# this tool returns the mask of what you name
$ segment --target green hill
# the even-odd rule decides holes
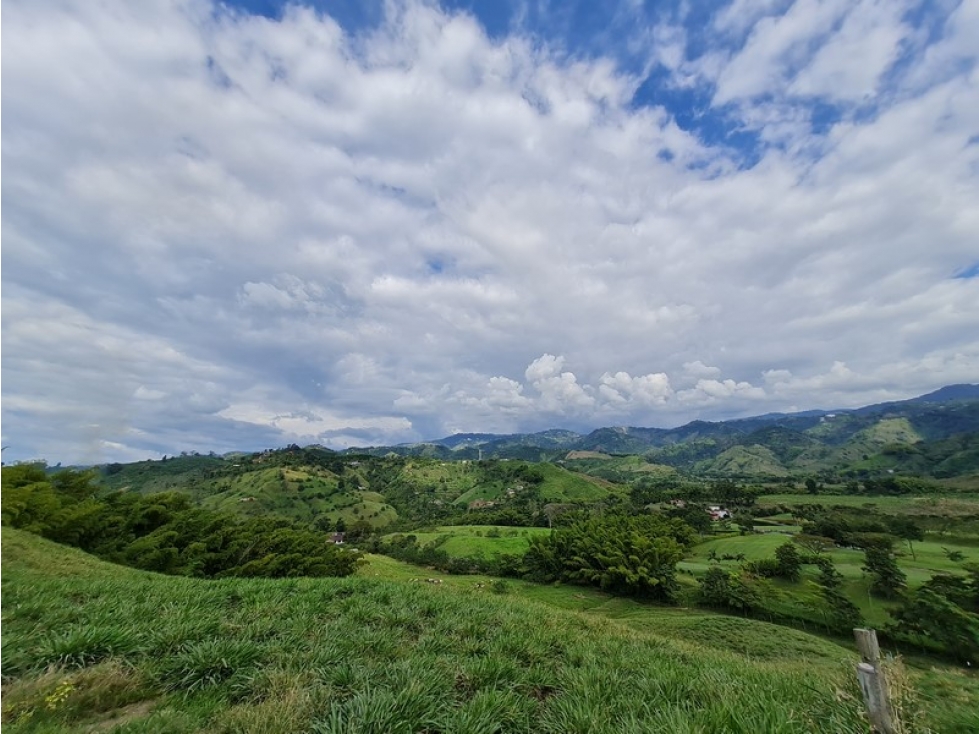
[[[428,443],[359,450],[381,457],[391,452],[403,456],[422,456],[446,461],[494,457],[535,461],[573,461],[586,472],[601,476],[614,470],[609,465],[599,468],[599,461],[613,462],[626,455],[641,456],[649,463],[669,466],[686,473],[767,478],[790,476],[879,476],[888,472],[947,478],[979,473],[979,453],[973,448],[979,432],[979,385],[955,385],[918,398],[845,410],[766,415],[715,422],[697,420],[676,428],[604,427],[583,436],[566,431],[496,436],[484,434],[460,434]]]
[[[205,581],[121,570],[27,534],[3,528],[4,665],[4,724],[10,732],[128,731],[133,732],[593,732],[686,731],[791,732],[863,730],[848,675],[833,662],[752,661],[742,656],[650,635],[610,619],[594,619],[521,600],[418,584],[365,578]]]
[[[742,477],[768,477],[775,478],[788,476],[789,473],[770,449],[764,446],[756,445],[735,446],[723,452],[713,459],[698,463],[695,469],[698,473],[712,475]]]
[[[852,671],[853,655],[829,640],[762,622],[700,611],[652,606],[585,588],[505,582],[502,595],[490,593],[492,579],[475,576],[448,577],[443,584],[424,584],[424,570],[374,555],[357,576],[343,579],[228,579],[213,581],[160,575],[107,564],[81,552],[5,526],[2,531],[4,687],[3,725],[11,732],[417,732],[866,732]],[[970,732],[979,688],[975,676],[930,664],[904,673],[900,703],[906,716],[915,717],[915,731]]]
[[[360,519],[382,529],[402,517],[408,520],[448,518],[468,509],[473,502],[478,507],[532,511],[549,502],[586,502],[606,499],[610,494],[609,483],[553,464],[501,459],[449,461],[418,456],[404,457],[342,456],[323,450],[293,448],[225,458],[192,456],[103,467],[100,481],[104,491],[128,491],[144,493],[164,491],[184,491],[206,508],[252,517],[268,515],[331,527],[341,518],[348,528]]]

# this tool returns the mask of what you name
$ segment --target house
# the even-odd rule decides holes
[[[682,499],[671,499],[669,502],[670,505],[679,509],[684,509],[686,506],[686,501]]]
[[[710,515],[712,520],[718,521],[716,520],[729,519],[731,516],[730,510],[717,505],[712,505],[707,508],[707,511]]]
[[[330,542],[337,545],[344,543],[345,533],[343,532],[336,532],[330,535]]]

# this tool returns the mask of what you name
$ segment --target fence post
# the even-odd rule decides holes
[[[869,629],[853,629],[858,650],[863,661],[857,665],[857,676],[867,709],[868,714],[873,730],[882,734],[899,734],[899,725],[891,710],[885,673],[880,663],[880,651],[875,630]]]

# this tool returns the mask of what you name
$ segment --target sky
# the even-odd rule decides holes
[[[5,460],[89,463],[318,443],[335,448],[419,441],[460,432],[521,432],[623,425],[662,427],[779,411],[856,407],[979,378],[979,0],[496,1],[337,0],[289,4],[268,0],[216,3],[205,0],[3,0],[2,41],[2,435]]]

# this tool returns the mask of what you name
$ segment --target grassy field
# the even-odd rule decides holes
[[[267,468],[255,470],[218,480],[208,487],[208,494],[200,499],[205,508],[252,516],[272,514],[308,523],[324,515],[334,523],[341,518],[349,525],[360,519],[366,519],[377,527],[383,527],[397,518],[396,510],[386,503],[380,494],[368,490],[350,489],[343,491],[338,489],[336,476],[324,470]]]
[[[849,640],[837,641],[820,635],[743,617],[722,614],[700,609],[660,606],[612,596],[592,588],[558,584],[542,585],[522,581],[506,580],[506,596],[596,618],[611,620],[647,635],[662,638],[672,643],[689,644],[726,652],[735,652],[752,661],[779,661],[793,668],[811,669],[818,675],[840,670],[841,661],[852,661],[854,654]],[[926,731],[929,725],[937,732],[974,732],[979,721],[975,712],[979,702],[979,675],[954,667],[938,665],[930,658],[907,658],[911,681],[918,692],[923,720],[908,731]],[[431,572],[382,556],[369,556],[370,563],[358,572],[368,577],[427,585]],[[441,583],[437,588],[468,595],[492,595],[491,586],[497,580],[490,577],[435,575]],[[857,599],[865,617],[872,622],[884,622],[887,606],[868,597],[866,580],[847,581],[849,592]],[[806,594],[816,595],[811,588],[800,594],[798,585],[773,582],[773,587],[796,587],[785,591],[796,607],[806,606]],[[828,731],[817,727],[812,731]]]
[[[534,528],[499,526],[442,526],[428,532],[419,531],[408,533],[416,537],[420,546],[439,542],[439,548],[453,558],[490,558],[504,554],[522,554],[527,550],[530,536],[549,533],[547,528]]]
[[[923,496],[878,496],[837,494],[770,494],[759,497],[756,503],[761,507],[770,507],[780,505],[795,507],[806,505],[821,505],[825,507],[840,506],[861,508],[866,507],[890,514],[929,515],[955,517],[979,514],[979,495],[968,493],[963,493],[952,496],[927,495]]]
[[[852,656],[830,644],[776,628],[740,626],[736,620],[697,613],[670,617],[643,616],[642,606],[607,599],[604,611],[582,615],[523,599],[518,592],[497,595],[469,586],[384,579],[412,571],[375,558],[359,577],[345,579],[231,580],[213,581],[168,577],[111,567],[70,550],[6,528],[3,532],[4,725],[9,732],[318,732],[562,732],[865,732],[851,670]],[[924,714],[940,732],[968,731],[973,689],[939,711],[925,707]],[[767,639],[767,653],[750,657],[696,642],[724,636]],[[782,635],[793,656],[780,655],[772,635]],[[933,686],[960,684],[937,670]],[[745,650],[761,643],[745,639]],[[693,643],[670,639],[689,635]]]

